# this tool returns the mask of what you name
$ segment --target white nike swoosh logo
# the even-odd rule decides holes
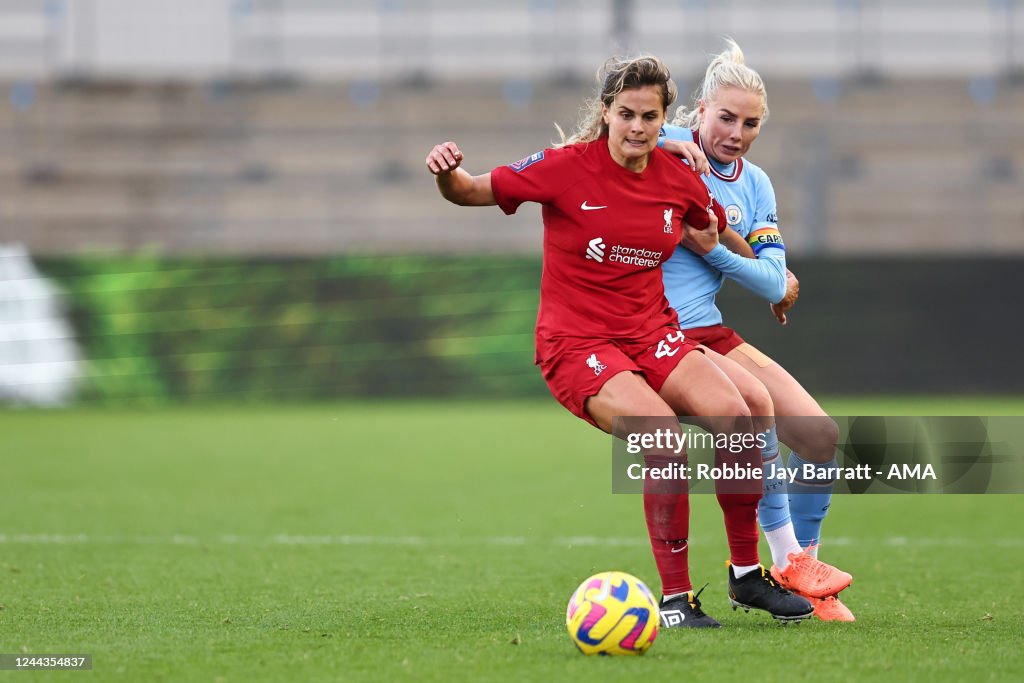
[[[687,546],[682,546],[684,547],[676,548],[670,548],[670,552],[674,554],[686,550]]]
[[[608,207],[606,206],[589,206],[585,200],[581,205],[580,208],[585,211],[603,209]]]

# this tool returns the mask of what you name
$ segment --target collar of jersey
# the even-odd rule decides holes
[[[733,182],[738,179],[742,170],[743,161],[742,156],[729,164],[723,164],[714,159],[705,149],[698,131],[692,131],[693,137],[700,147],[708,159],[711,169],[712,174],[716,177],[727,182]]]

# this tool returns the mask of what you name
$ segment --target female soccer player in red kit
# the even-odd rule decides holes
[[[731,416],[713,427],[718,431],[752,432],[750,402],[771,414],[770,398],[759,404],[742,395],[723,373],[679,331],[677,317],[665,298],[660,266],[678,244],[726,226],[726,217],[698,176],[678,159],[657,147],[658,134],[677,92],[666,67],[655,56],[606,63],[600,93],[569,143],[475,177],[460,167],[464,157],[454,141],[436,145],[425,160],[443,197],[458,205],[497,206],[510,215],[526,200],[541,203],[544,229],[541,299],[536,332],[536,360],[554,397],[573,414],[610,433],[615,417],[647,417],[675,423],[675,415]],[[688,565],[689,497],[684,485],[666,489],[661,481],[645,481],[644,506],[649,535],[663,586],[662,612],[675,616],[667,626],[717,627],[719,623],[704,613],[692,588]],[[731,589],[780,619],[802,619],[812,612],[811,604],[775,585],[758,564],[756,512],[759,492],[718,496],[724,512],[732,565],[746,571]],[[646,454],[650,466],[667,464],[670,454]]]

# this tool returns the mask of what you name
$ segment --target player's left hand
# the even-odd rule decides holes
[[[786,314],[789,309],[796,303],[799,295],[799,281],[791,271],[787,269],[786,274],[786,293],[781,301],[771,305],[771,310],[781,325],[786,325],[788,321]]]
[[[710,175],[710,163],[698,144],[691,142],[666,138],[662,143],[663,149],[675,155],[683,158],[697,173],[705,176]]]

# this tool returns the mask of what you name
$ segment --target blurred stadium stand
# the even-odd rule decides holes
[[[440,202],[421,161],[433,143],[455,138],[467,155],[467,167],[478,172],[521,158],[555,140],[554,120],[570,128],[585,88],[537,83],[528,104],[509,104],[499,83],[461,81],[428,87],[384,87],[373,104],[353,102],[350,84],[233,82],[161,83],[69,81],[34,85],[27,107],[0,107],[0,241],[22,242],[39,254],[107,247],[130,250],[154,245],[171,252],[319,254],[355,250],[497,251],[536,252],[539,248],[539,221],[532,207],[510,221],[486,210],[460,210]],[[821,102],[808,81],[769,81],[772,115],[750,158],[771,172],[778,196],[784,233],[795,252],[1024,252],[1024,206],[1019,192],[1024,171],[1024,141],[1010,112],[1024,112],[1024,88],[1003,87],[994,103],[978,104],[969,97],[969,83],[961,79],[840,83],[844,91],[834,100]]]
[[[0,78],[9,98],[0,108],[0,242],[24,242],[35,253],[152,247],[171,252],[307,254],[386,250],[537,252],[540,228],[533,210],[509,222],[484,211],[458,211],[439,203],[421,161],[433,143],[454,137],[466,151],[468,167],[478,172],[525,156],[555,139],[554,121],[571,128],[598,64],[617,49],[653,51],[673,66],[682,92],[691,92],[724,34],[735,36],[768,83],[772,116],[750,158],[772,173],[787,241],[796,253],[1024,252],[1024,209],[1019,190],[1024,168],[1024,140],[1015,123],[1023,113],[1024,17],[1015,1],[843,1],[555,0],[485,3],[460,0],[329,2],[322,0],[184,0],[171,4],[118,0],[10,0],[0,4]]]
[[[480,2],[473,0],[176,0],[173,4],[151,0],[5,0],[0,5],[0,72],[39,76],[68,71],[115,77],[290,73],[304,77],[391,79],[411,76],[549,78],[553,73],[588,74],[614,48],[651,51],[676,65],[697,63],[705,52],[718,50],[723,33],[735,36],[756,59],[757,66],[768,75],[841,76],[870,72],[906,75],[953,75],[962,77],[1019,70],[1024,64],[1019,42],[1024,26],[1018,0],[723,0],[519,0]]]

